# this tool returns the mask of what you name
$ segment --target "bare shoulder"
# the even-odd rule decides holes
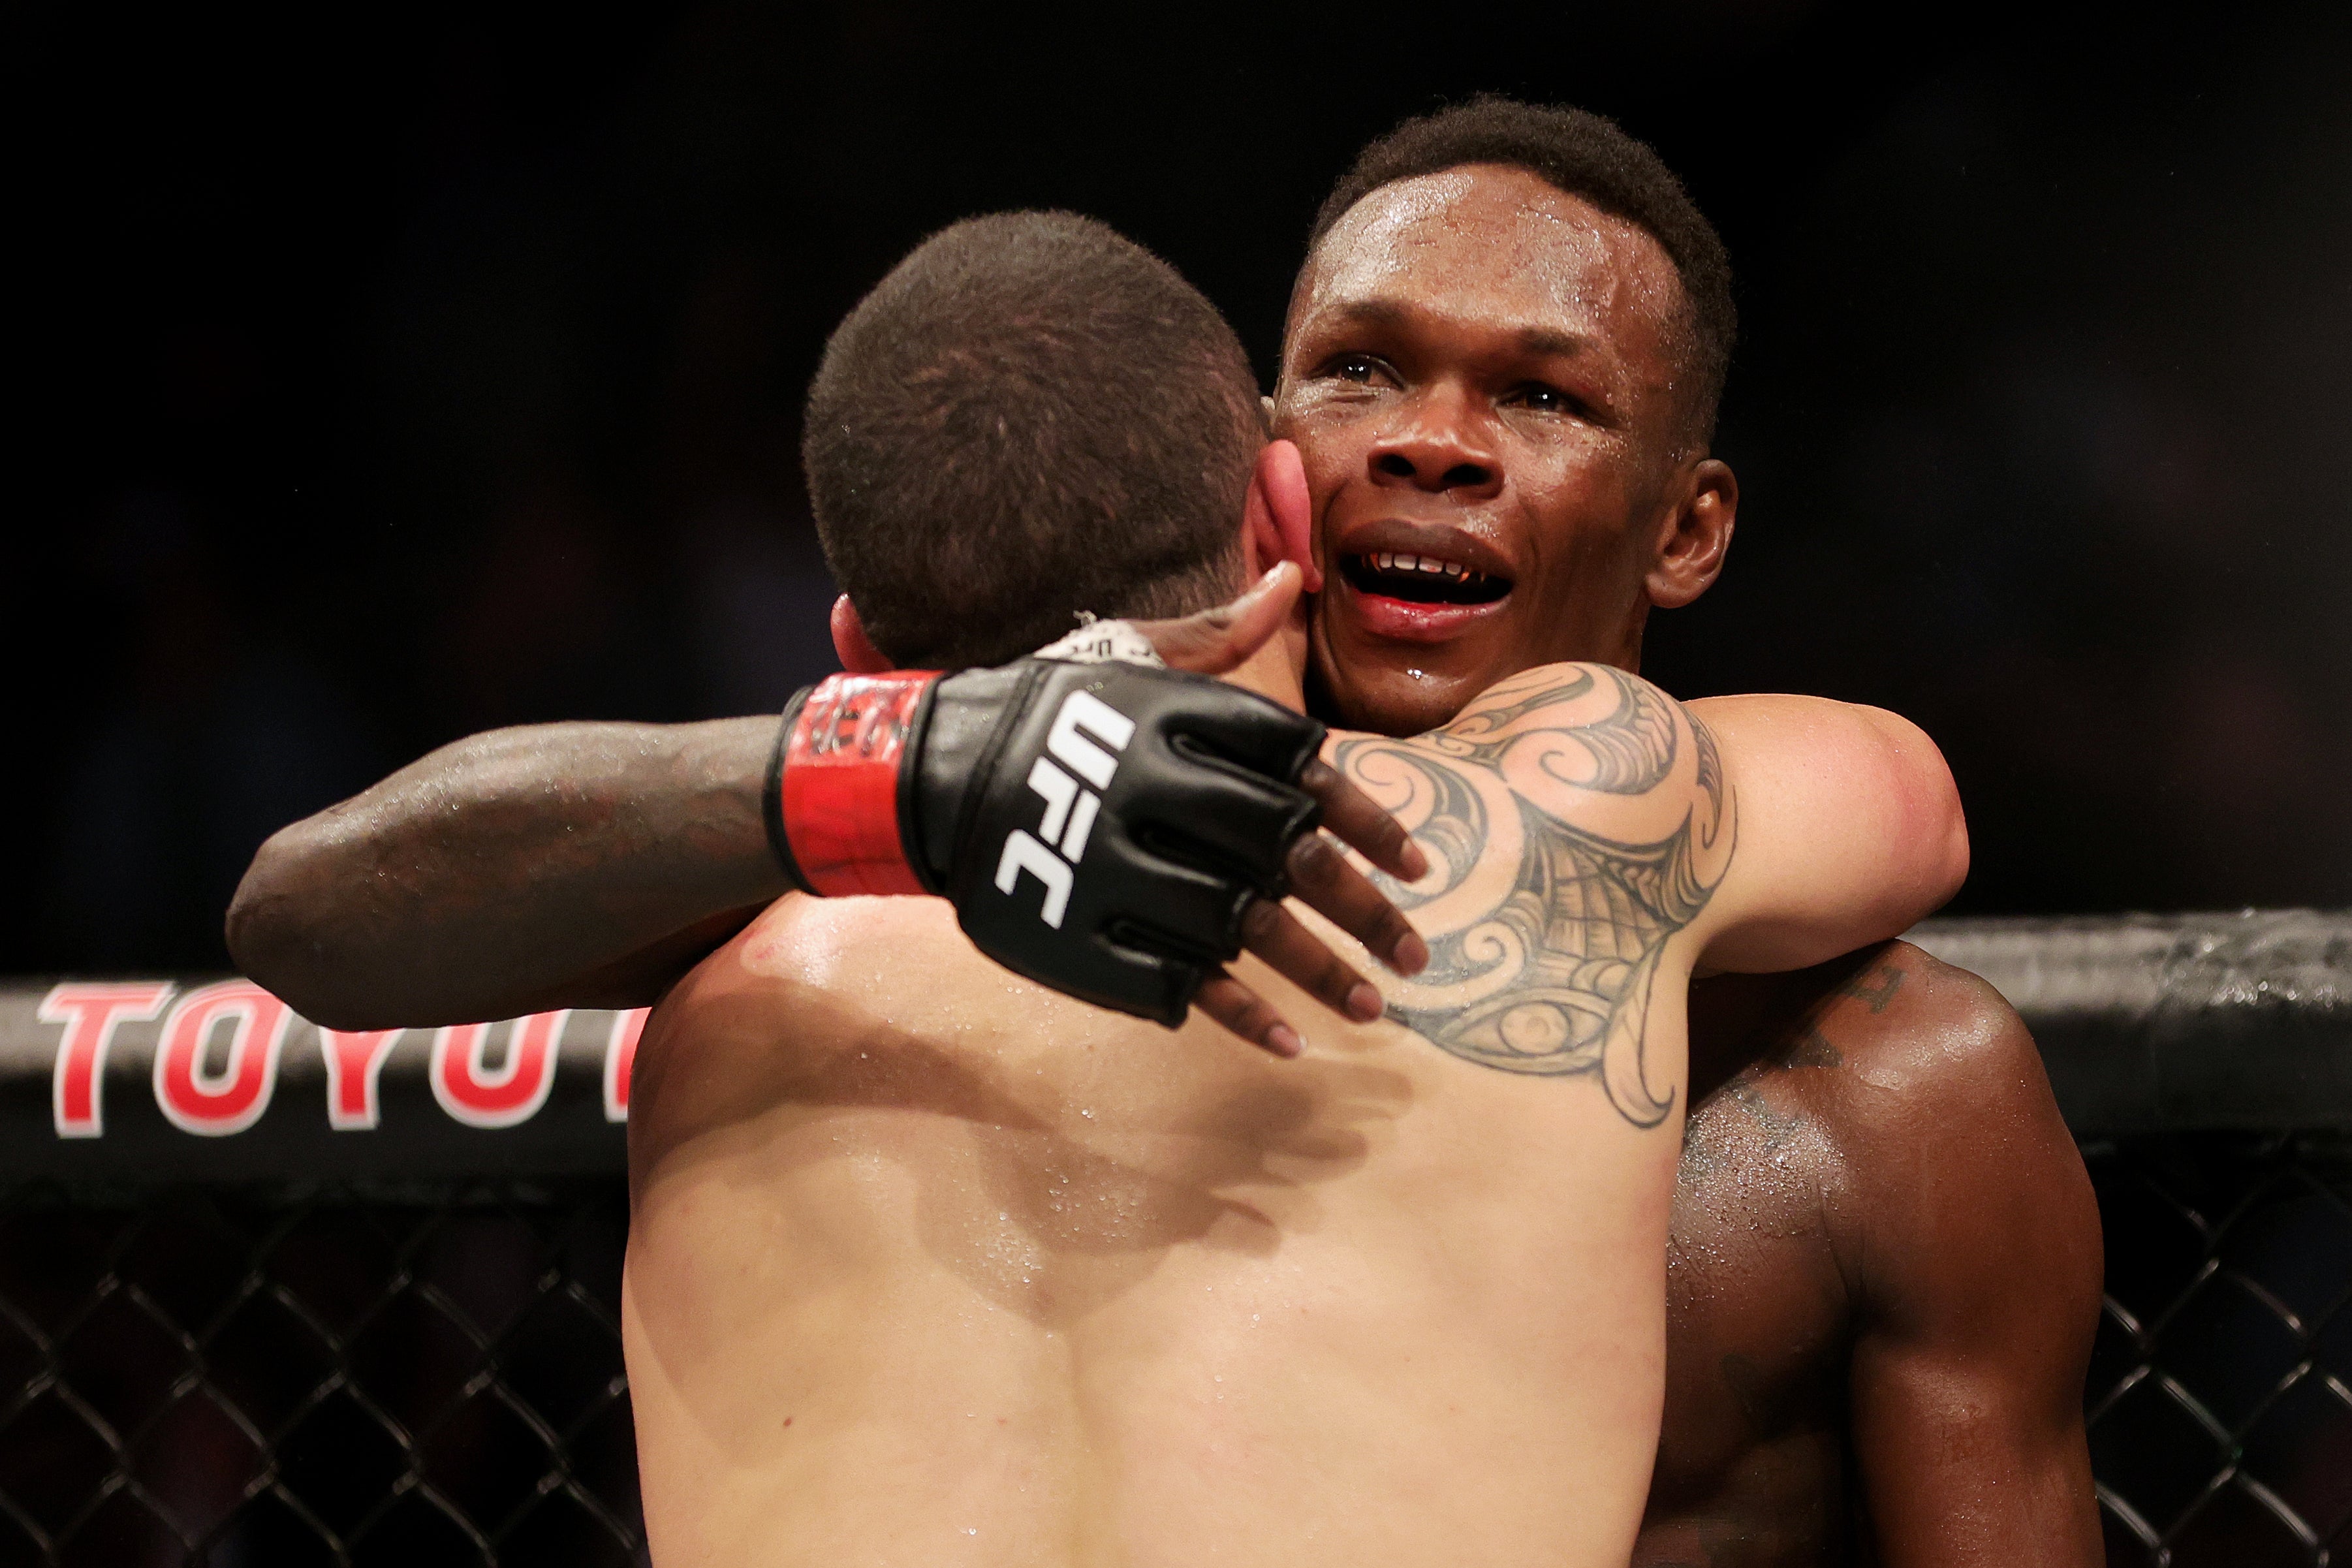
[[[669,986],[649,1015],[632,1068],[630,1133],[639,1155],[750,1114],[788,1094],[808,1072],[856,1035],[855,990],[826,984],[842,964],[840,925],[873,900],[840,900],[837,910],[795,893],[776,900]]]
[[[1833,1223],[1850,1270],[1881,1308],[1901,1309],[1977,1295],[1959,1277],[2000,1281],[2019,1299],[2097,1299],[2099,1224],[2087,1176],[2052,1093],[2035,1042],[2014,1009],[1985,981],[1899,940],[1879,945],[1828,986],[1790,1050],[1837,1071],[1791,1075],[1840,1149],[1842,1197]]]
[[[1903,1115],[1916,1105],[1933,1105],[1940,1114],[1966,1117],[2049,1100],[2037,1047],[2022,1019],[1991,984],[1972,973],[1944,963],[1909,942],[1895,939],[1869,951],[1864,961],[1828,987],[1816,1016],[1816,1027],[1835,1041],[1857,1089],[1855,1112],[1865,1120]]]
[[[1774,1068],[1833,1068],[1827,1073],[1776,1074],[1835,1131],[1858,1185],[1872,1186],[1874,1173],[1897,1173],[1928,1151],[1974,1165],[1975,1156],[2022,1133],[2063,1138],[2065,1133],[2034,1040],[2022,1019],[1988,982],[1897,939],[1786,979],[1792,996],[1772,1052]]]
[[[1626,823],[1652,818],[1671,823],[1703,801],[1710,819],[1724,816],[1726,779],[1716,741],[1689,708],[1637,675],[1606,665],[1570,662],[1535,667],[1498,682],[1467,704],[1452,723],[1409,742],[1367,743],[1406,747],[1457,765],[1492,771],[1537,807],[1564,818],[1599,816]]]

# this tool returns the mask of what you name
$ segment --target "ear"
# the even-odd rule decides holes
[[[877,649],[867,636],[859,614],[845,593],[835,599],[830,615],[830,627],[833,644],[845,671],[855,674],[880,673],[894,668],[893,662]]]
[[[1736,476],[1727,465],[1713,458],[1700,460],[1683,481],[1675,505],[1662,523],[1659,553],[1644,581],[1650,603],[1661,608],[1678,608],[1694,601],[1710,587],[1722,569],[1735,528],[1738,492]]]
[[[1302,570],[1305,593],[1319,592],[1324,583],[1312,552],[1311,500],[1298,448],[1288,440],[1269,441],[1257,457],[1245,499],[1244,531],[1253,580],[1284,560],[1297,562]]]

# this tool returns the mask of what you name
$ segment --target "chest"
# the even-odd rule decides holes
[[[1853,1309],[1838,1248],[1841,1152],[1832,1125],[1771,1075],[1742,1074],[1700,1102],[1691,1120],[1677,1174],[1668,1252],[1667,1384],[1656,1483],[1659,1497],[1711,1495],[1733,1485],[1770,1484],[1770,1476],[1742,1473],[1795,1467],[1810,1471],[1816,1489],[1842,1441]]]

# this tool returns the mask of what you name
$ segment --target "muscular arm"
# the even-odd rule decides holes
[[[560,724],[496,731],[446,747],[365,793],[274,836],[250,867],[228,913],[229,947],[246,971],[315,1020],[344,1029],[469,1021],[556,1006],[629,1005],[647,1002],[788,887],[768,841],[761,796],[780,721],[768,717],[686,725]],[[1290,837],[1284,864],[1290,892],[1403,973],[1419,968],[1422,944],[1398,912],[1337,850],[1335,839],[1393,872],[1417,874],[1421,863],[1395,823],[1319,762],[1295,782],[1319,809],[1324,829]],[[1175,668],[1210,675],[1236,667],[1284,624],[1302,584],[1297,567],[1284,563],[1223,606],[1135,626]],[[1261,898],[1244,914],[1241,943],[1333,1011],[1359,1019],[1379,1005],[1374,990],[1283,907]],[[1226,971],[1201,984],[1195,1005],[1236,1035],[1285,1055],[1297,1039],[1279,1013]]]
[[[431,1025],[509,1016],[552,1005],[642,1005],[787,888],[762,828],[759,796],[778,721],[758,717],[686,725],[565,723],[504,730],[466,739],[432,753],[351,800],[280,831],[263,847],[240,886],[227,917],[230,951],[246,973],[316,1021],[343,1029]]]
[[[2051,1096],[2036,1049],[2018,1017],[1980,980],[1911,952],[1906,974],[1876,977],[1882,994],[1908,981],[1934,1016],[1909,1063],[1890,1063],[1874,1089],[1886,1110],[1849,1153],[1854,1200],[1864,1219],[1857,1255],[1845,1260],[1861,1312],[1852,1369],[1853,1446],[1883,1562],[1898,1568],[1958,1568],[1961,1565],[2093,1565],[2100,1560],[2100,1536],[2083,1423],[2083,1385],[2101,1297],[2099,1219],[2086,1173]]]

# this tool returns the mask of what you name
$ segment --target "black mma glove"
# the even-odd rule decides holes
[[[1070,995],[1176,1027],[1203,980],[1242,951],[1242,917],[1254,898],[1284,896],[1288,850],[1317,825],[1318,805],[1297,784],[1325,738],[1323,725],[1222,681],[1132,663],[1031,658],[992,669],[834,676],[789,705],[768,787],[770,837],[795,886],[820,895],[931,893],[947,895],[974,945],[1011,970]]]

